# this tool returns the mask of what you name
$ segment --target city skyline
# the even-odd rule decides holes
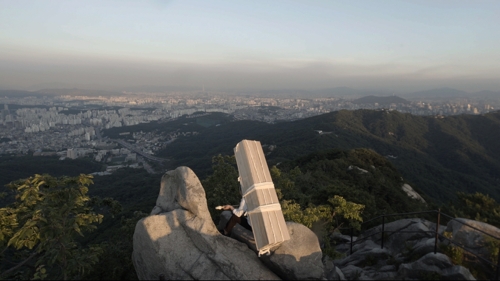
[[[0,1],[0,89],[37,90],[43,88],[73,87],[120,90],[130,87],[152,86],[165,87],[186,87],[214,89],[290,89],[307,90],[342,87],[396,91],[405,93],[443,87],[449,87],[472,92],[484,90],[498,91],[500,87],[500,54],[497,50],[500,42],[500,32],[496,27],[499,23],[500,1],[274,1],[270,2],[216,1],[127,1],[85,2],[51,1],[36,2],[22,1]]]

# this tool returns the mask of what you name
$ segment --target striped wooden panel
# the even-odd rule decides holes
[[[282,242],[290,239],[287,227],[281,209],[277,206],[278,210],[274,209],[279,202],[263,151],[260,142],[255,141],[244,140],[237,144],[234,150],[238,168],[242,189],[248,209],[248,214],[255,238],[257,249],[267,249]]]
[[[243,192],[244,193],[255,184],[267,182],[272,182],[272,180],[266,160],[262,148],[261,143],[258,141],[243,140],[237,144],[234,150],[238,168]]]
[[[252,210],[260,206],[272,204],[279,203],[279,201],[273,184],[270,184],[270,187],[265,189],[255,189],[245,196],[245,198],[248,208],[248,210]]]
[[[290,239],[289,233],[281,211],[267,211],[261,212],[249,213],[250,222],[251,222],[254,235],[256,243],[257,249],[261,249],[265,247],[269,247],[271,245],[278,244],[282,242]]]

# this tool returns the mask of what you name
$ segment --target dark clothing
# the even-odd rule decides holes
[[[250,225],[248,223],[246,216],[243,216],[239,217],[233,214],[230,219],[226,225],[225,229],[224,229],[228,236],[230,235],[233,228],[237,223],[241,225],[247,229],[251,231],[252,231],[252,229]]]

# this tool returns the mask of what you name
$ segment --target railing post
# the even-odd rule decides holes
[[[384,237],[385,221],[385,215],[383,215],[382,218],[382,226],[381,241],[381,247],[383,250],[384,244]]]
[[[350,254],[352,254],[353,240],[353,229],[351,226],[350,231]]]
[[[500,253],[497,258],[497,264],[496,273],[495,280],[499,280],[499,275],[500,271],[499,273],[500,267]]]
[[[435,234],[435,238],[434,253],[435,255],[437,252],[438,237],[439,233],[440,217],[440,208],[436,211],[438,211],[437,218]]]

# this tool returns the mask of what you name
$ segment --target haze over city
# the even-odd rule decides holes
[[[105,0],[0,0],[0,246],[0,280],[363,280],[500,280],[500,28],[500,0]]]
[[[78,88],[112,90],[141,89],[147,87],[212,89],[216,90],[239,89],[279,89],[307,90],[342,87],[392,91],[404,93],[442,87],[449,87],[471,92],[486,90],[498,92],[500,88],[500,58],[499,1],[458,1],[80,1],[0,1],[0,89],[38,90],[45,88]]]

